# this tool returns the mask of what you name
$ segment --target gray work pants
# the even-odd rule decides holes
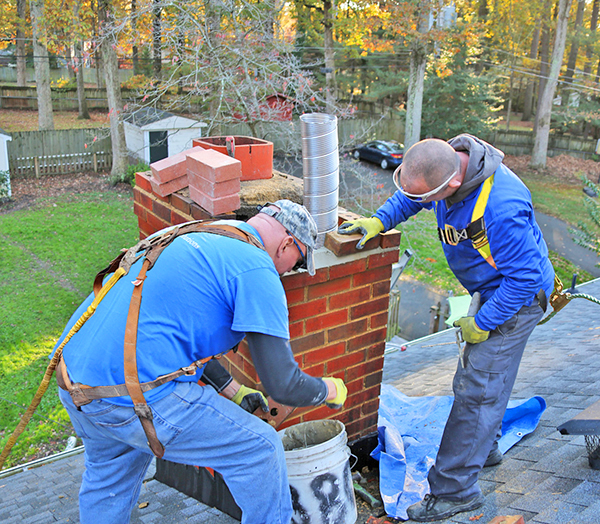
[[[481,492],[477,482],[478,475],[498,437],[498,433],[516,377],[526,343],[532,331],[544,313],[536,300],[532,306],[524,307],[514,316],[491,332],[488,340],[475,345],[467,344],[466,351],[468,360],[465,369],[460,362],[453,381],[454,401],[444,432],[435,464],[429,471],[428,478],[432,495],[452,500],[468,499]]]

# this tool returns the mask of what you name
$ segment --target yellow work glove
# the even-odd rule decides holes
[[[332,409],[341,409],[347,397],[347,389],[342,379],[331,377],[327,377],[327,381],[328,380],[334,383],[337,393],[335,398],[325,402],[326,406]]]
[[[476,344],[487,340],[489,336],[489,331],[482,330],[477,325],[473,316],[467,316],[458,319],[454,322],[454,326],[460,328],[462,333],[462,337],[465,342],[472,344]]]
[[[343,234],[363,233],[363,236],[357,244],[357,249],[362,249],[366,243],[366,242],[375,237],[385,229],[380,219],[373,217],[368,218],[362,218],[350,221],[347,221],[341,224],[338,229],[338,233]]]
[[[260,407],[265,413],[269,411],[268,402],[263,393],[257,390],[241,385],[240,389],[236,393],[231,399],[235,403],[248,412],[252,413]]]

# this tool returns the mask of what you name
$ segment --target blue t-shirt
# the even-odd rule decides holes
[[[137,363],[140,382],[146,382],[176,370],[204,357],[226,352],[242,340],[248,331],[289,339],[287,303],[282,283],[271,258],[265,251],[242,241],[208,233],[190,233],[176,238],[162,253],[147,275],[143,288],[137,335]],[[64,347],[63,353],[71,381],[91,386],[124,384],[123,357],[124,335],[127,315],[135,280],[143,263],[141,258],[115,285],[100,303],[96,311]],[[150,403],[163,398],[175,387],[171,382],[145,393],[146,400]],[[58,342],[57,347],[94,298],[92,293],[73,315]],[[260,239],[256,230],[244,222],[226,221],[251,233]],[[113,404],[132,405],[130,396],[105,399]],[[199,370],[195,376],[181,376],[178,381],[197,381],[202,374]]]

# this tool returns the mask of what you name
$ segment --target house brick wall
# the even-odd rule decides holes
[[[304,272],[286,274],[282,279],[288,302],[291,344],[295,358],[302,370],[315,377],[332,376],[343,379],[348,388],[348,399],[342,411],[335,411],[323,406],[296,409],[280,428],[309,420],[333,418],[343,421],[350,441],[376,431],[385,344],[390,281],[392,264],[398,261],[400,237],[399,232],[390,232],[371,242],[363,251],[356,251],[357,238],[331,233],[327,235],[325,246],[315,253],[317,271],[313,278]],[[134,206],[142,238],[167,226],[191,220],[214,218],[185,195],[185,190],[163,197],[152,192],[151,174],[137,173],[134,191]],[[247,345],[243,341],[237,352],[228,354],[219,360],[236,379],[250,387],[261,388],[260,382],[252,363]],[[340,208],[340,220],[352,216]]]

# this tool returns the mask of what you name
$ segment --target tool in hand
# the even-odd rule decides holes
[[[466,343],[463,338],[461,328],[457,328],[455,333],[456,333],[457,344],[459,349],[459,359],[464,369],[466,366],[466,357],[465,353]],[[474,317],[477,313],[480,307],[481,298],[481,294],[479,292],[475,292],[472,296],[468,311],[466,316]]]
[[[294,411],[295,407],[289,406],[276,402],[271,397],[267,397],[269,409],[266,413],[259,406],[253,413],[253,414],[269,424],[276,430],[287,418]]]

